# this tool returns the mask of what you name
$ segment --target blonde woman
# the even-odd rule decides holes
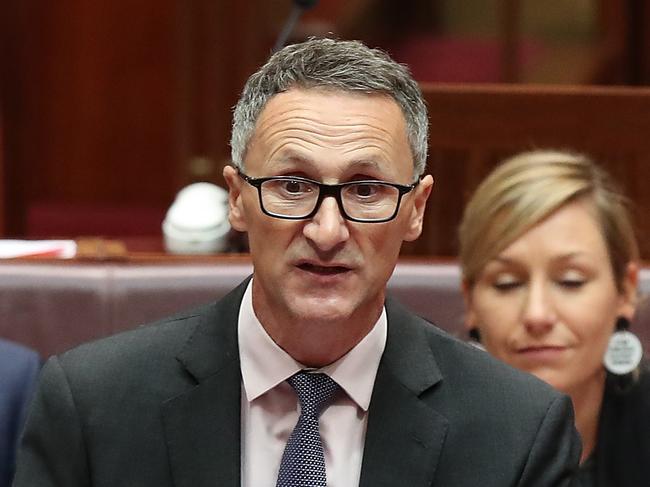
[[[642,351],[638,339],[627,330],[636,310],[637,300],[638,250],[624,198],[605,172],[584,156],[558,151],[535,151],[518,154],[496,168],[480,185],[466,208],[460,228],[461,262],[467,311],[466,322],[472,336],[479,339],[489,353],[517,368],[530,372],[571,397],[576,414],[576,426],[582,438],[583,450],[580,477],[581,485],[626,487],[650,485],[650,374],[641,359]]]

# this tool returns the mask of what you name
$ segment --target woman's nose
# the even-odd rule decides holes
[[[531,334],[536,335],[547,333],[554,325],[556,320],[556,315],[553,304],[553,301],[549,291],[543,283],[531,283],[525,300],[523,314],[523,324]]]

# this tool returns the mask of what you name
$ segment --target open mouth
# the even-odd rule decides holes
[[[298,265],[298,269],[299,268],[304,271],[319,275],[333,275],[342,274],[349,271],[350,269],[346,267],[342,266],[325,266],[317,265],[309,263],[303,263]]]

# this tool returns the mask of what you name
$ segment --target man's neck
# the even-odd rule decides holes
[[[305,319],[290,315],[267,313],[262,310],[257,310],[254,305],[254,311],[258,319],[273,341],[297,361],[306,366],[318,368],[334,362],[350,351],[371,331],[381,314],[383,306],[372,313],[365,312],[362,317],[358,311],[352,316],[344,320],[325,320]]]
[[[309,367],[322,367],[336,361],[357,345],[371,330],[379,316],[380,311],[375,318],[371,321],[366,318],[366,326],[362,327],[355,326],[356,334],[351,334],[350,320],[331,322],[315,322],[311,320],[305,323],[298,320],[289,323],[285,322],[282,327],[267,327],[267,323],[258,316],[262,324],[267,332],[275,342],[297,361]]]

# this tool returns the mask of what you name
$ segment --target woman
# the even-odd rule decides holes
[[[641,362],[642,349],[638,339],[625,331],[634,315],[637,302],[638,251],[625,201],[606,174],[584,156],[555,151],[535,151],[517,155],[495,169],[479,187],[466,208],[460,230],[460,258],[470,335],[477,337],[488,352],[513,366],[530,372],[571,397],[576,415],[576,426],[583,440],[583,453],[580,474],[581,485],[618,487],[650,485],[650,372]]]

